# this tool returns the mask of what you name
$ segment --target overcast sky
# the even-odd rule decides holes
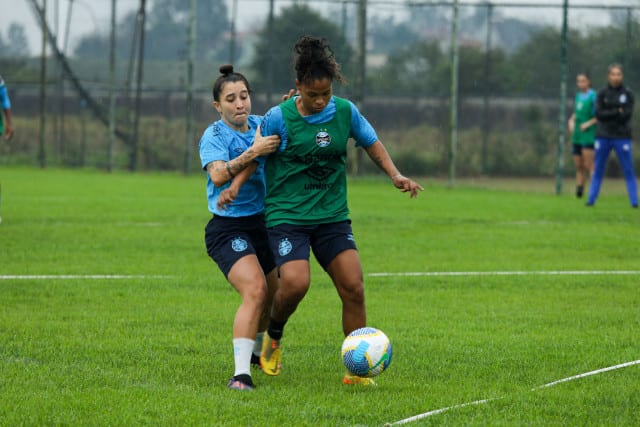
[[[71,51],[81,36],[91,33],[97,28],[107,32],[109,27],[111,0],[73,0],[69,46]],[[41,35],[30,5],[31,0],[0,0],[0,32],[6,40],[6,32],[10,23],[18,22],[26,28],[32,54],[40,51]],[[268,0],[238,0],[238,17],[237,28],[241,30],[255,26],[258,21],[262,22],[268,10]],[[560,9],[556,7],[531,9],[511,8],[498,8],[500,14],[522,17],[557,25],[560,21]],[[67,12],[71,0],[47,0],[48,16],[48,23],[54,28],[56,4],[58,5],[60,34],[64,34]],[[571,11],[570,22],[595,23],[603,16],[602,11],[582,10]],[[139,0],[117,0],[117,12],[119,17],[136,10],[139,5]],[[561,5],[563,0],[500,0],[495,3],[540,3],[552,5]],[[389,14],[394,9],[374,4],[377,0],[370,0],[369,13]],[[640,6],[640,1],[628,0],[610,0],[607,4]],[[604,2],[593,0],[571,0],[570,4],[601,4]],[[290,0],[275,0],[276,7],[292,4]],[[309,2],[314,7],[328,7],[328,2]],[[231,13],[231,0],[226,0]],[[386,1],[401,4],[402,0]],[[486,3],[482,0],[478,0],[477,3]],[[41,5],[43,0],[37,0]]]

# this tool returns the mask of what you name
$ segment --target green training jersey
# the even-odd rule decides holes
[[[265,202],[266,226],[270,227],[283,223],[305,225],[329,223],[347,220],[349,216],[347,203],[346,170],[347,143],[351,132],[351,106],[347,100],[334,97],[336,106],[335,115],[325,123],[309,124],[300,115],[295,104],[295,97],[280,104],[287,135],[287,143],[283,150],[270,155],[265,164],[267,191]]]
[[[571,141],[575,144],[588,145],[593,145],[595,140],[596,125],[590,126],[587,130],[582,131],[579,126],[595,117],[595,106],[596,94],[591,88],[586,93],[579,92],[576,94],[574,111],[575,117],[575,126]]]

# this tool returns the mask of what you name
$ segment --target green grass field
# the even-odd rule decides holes
[[[637,425],[640,408],[640,364],[531,391],[536,387],[571,376],[640,359],[640,274],[628,272],[640,270],[640,212],[629,207],[621,182],[606,179],[596,208],[587,208],[571,194],[572,182],[566,181],[567,195],[553,195],[553,181],[460,181],[454,190],[435,180],[423,180],[427,190],[415,201],[395,191],[389,183],[378,179],[350,180],[350,206],[365,273],[369,324],[385,331],[394,345],[394,360],[373,389],[342,386],[340,304],[329,279],[314,263],[311,290],[288,325],[283,343],[283,373],[273,378],[254,371],[255,393],[227,391],[226,383],[232,373],[231,321],[240,300],[205,253],[202,232],[208,217],[203,176],[115,173],[2,167],[0,173],[2,188],[0,253],[0,425],[81,425],[380,426],[433,410],[485,399],[497,400],[452,409],[406,425]],[[410,272],[538,272],[518,275],[397,275]],[[101,276],[124,275],[128,278],[97,278]],[[540,272],[575,272],[570,274],[544,274]]]

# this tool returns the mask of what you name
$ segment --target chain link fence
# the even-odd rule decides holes
[[[595,90],[606,86],[606,67],[614,61],[625,65],[625,84],[633,89],[640,86],[640,57],[638,12],[634,3],[599,4],[570,2],[568,12],[566,75],[561,76],[562,1],[542,3],[458,2],[457,41],[458,85],[451,88],[453,2],[367,2],[366,37],[358,38],[363,3],[346,1],[268,2],[274,8],[272,21],[268,12],[250,28],[236,31],[243,9],[268,3],[249,0],[235,0],[229,9],[229,29],[224,31],[224,44],[217,47],[220,57],[211,59],[196,57],[192,108],[187,108],[187,62],[184,57],[173,60],[145,58],[138,110],[135,106],[135,57],[117,61],[115,99],[118,136],[110,158],[108,123],[95,109],[109,110],[109,64],[106,52],[99,59],[66,55],[67,71],[54,50],[49,49],[47,59],[44,142],[41,147],[41,100],[40,59],[2,54],[0,68],[12,99],[15,137],[0,144],[0,164],[20,164],[71,167],[108,168],[111,161],[116,169],[198,171],[197,143],[200,135],[209,123],[218,119],[212,106],[211,86],[221,63],[232,61],[236,69],[259,82],[252,96],[253,114],[262,114],[294,84],[290,73],[284,83],[264,81],[265,70],[256,68],[256,47],[270,25],[284,25],[280,19],[290,7],[308,8],[327,25],[334,25],[353,54],[340,59],[349,84],[334,87],[336,94],[356,100],[403,172],[417,176],[447,176],[451,163],[451,99],[457,102],[455,173],[459,176],[554,176],[557,166],[561,79],[567,80],[566,118],[571,114],[577,72],[589,72]],[[376,173],[375,166],[366,161],[360,162],[355,152],[350,153],[350,170],[354,173]],[[569,136],[563,150],[564,174],[573,175]],[[366,54],[363,83],[357,61],[363,40]],[[192,116],[196,137],[187,139],[187,110]],[[140,114],[136,141],[130,140],[136,112]],[[615,160],[611,162],[608,174],[619,174]],[[640,156],[635,149],[636,170],[640,170]],[[640,121],[637,113],[632,123],[636,132]],[[182,37],[182,33],[167,33],[165,37]],[[106,1],[93,7],[109,7]],[[302,33],[306,24],[298,23]]]

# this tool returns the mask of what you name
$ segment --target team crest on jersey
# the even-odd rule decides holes
[[[576,109],[582,109],[583,105],[583,104],[580,100],[576,105]]]
[[[622,104],[625,104],[627,100],[627,97],[625,93],[622,93],[619,98],[619,102]]]
[[[331,142],[331,138],[330,134],[326,131],[324,130],[320,130],[316,135],[316,143],[319,147],[323,148],[329,146]]]
[[[290,241],[286,238],[280,240],[278,247],[278,252],[280,256],[284,256],[288,255],[291,251],[292,249],[292,245]]]
[[[241,252],[246,250],[248,246],[248,245],[247,241],[241,238],[234,238],[231,242],[231,246],[234,251],[237,252]]]

